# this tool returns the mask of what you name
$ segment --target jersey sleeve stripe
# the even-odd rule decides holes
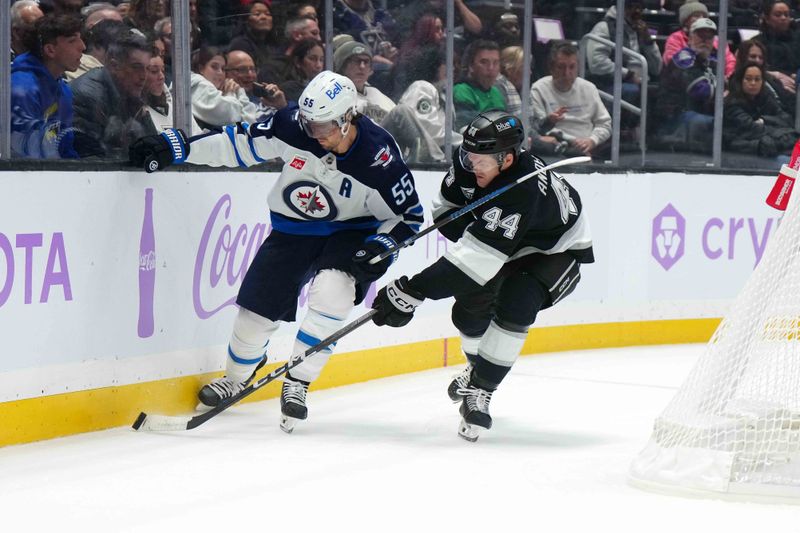
[[[255,147],[254,140],[249,134],[250,124],[246,122],[239,123],[238,132],[239,134],[244,136],[247,140],[250,152],[254,160],[258,163],[262,163],[268,161],[261,157],[260,157]]]
[[[235,130],[235,126],[225,126],[225,132],[228,137],[231,144],[233,148],[236,159],[240,167],[245,168],[246,166],[242,159],[241,159],[237,145],[237,142]]]
[[[469,233],[465,233],[463,237],[457,242],[453,249],[447,252],[445,258],[477,283],[482,286],[496,275],[509,257],[481,242]]]

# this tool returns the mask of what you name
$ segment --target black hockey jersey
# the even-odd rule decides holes
[[[445,256],[413,279],[413,287],[430,298],[443,298],[482,286],[496,275],[505,264],[531,254],[545,254],[568,253],[581,263],[589,263],[594,261],[591,237],[579,194],[565,179],[552,170],[523,182],[467,214],[443,226],[439,232],[456,243]],[[513,182],[523,176],[546,166],[543,160],[523,150],[516,163],[510,168],[502,172],[485,188],[478,187],[474,173],[465,171],[455,156],[453,166],[443,180],[439,195],[433,206],[434,220],[441,220],[460,208]]]

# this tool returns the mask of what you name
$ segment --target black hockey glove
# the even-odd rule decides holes
[[[358,250],[353,257],[353,274],[361,281],[367,282],[376,280],[384,274],[392,263],[396,260],[399,254],[396,241],[389,234],[377,234],[371,236],[366,239],[361,249]],[[374,264],[369,263],[371,260],[390,249],[395,249],[396,251],[384,259]]]
[[[372,318],[373,322],[379,326],[387,325],[391,327],[402,327],[409,323],[413,317],[414,311],[425,299],[423,295],[410,288],[407,276],[403,276],[391,282],[378,292],[372,306],[377,312]]]
[[[163,169],[172,164],[180,164],[185,162],[189,154],[189,144],[183,131],[179,129],[168,129],[160,134],[145,136],[135,141],[129,148],[129,156],[130,164],[142,168],[150,173]]]

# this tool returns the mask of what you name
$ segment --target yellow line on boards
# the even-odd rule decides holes
[[[171,415],[191,412],[196,404],[196,393],[202,384],[220,374],[206,374],[114,387],[110,387],[0,403],[0,446],[4,446],[129,425],[141,411]],[[720,319],[685,319],[673,320],[588,324],[532,328],[523,349],[524,354],[643,345],[696,343],[708,341],[719,323]],[[465,363],[457,337],[345,353],[332,357],[319,380],[312,385],[311,391],[397,375]],[[245,403],[278,397],[281,380],[277,380],[247,398]],[[270,372],[277,364],[267,366],[262,372]]]

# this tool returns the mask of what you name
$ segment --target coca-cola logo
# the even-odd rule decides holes
[[[139,269],[143,271],[151,271],[155,269],[156,256],[154,251],[149,251],[148,253],[140,255],[139,262]]]
[[[217,202],[211,212],[205,225],[197,251],[193,280],[193,304],[197,316],[202,319],[207,319],[226,307],[234,304],[236,298],[234,288],[238,288],[251,262],[269,231],[266,223],[257,223],[250,228],[244,223],[237,225],[229,221],[232,209],[231,195],[225,194]]]

